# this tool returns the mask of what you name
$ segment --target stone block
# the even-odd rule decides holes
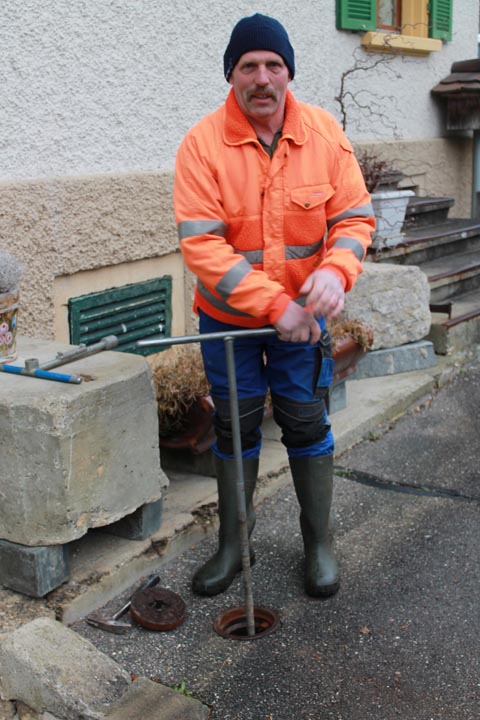
[[[418,267],[385,263],[365,262],[364,271],[358,278],[353,288],[346,296],[345,315],[353,319],[359,319],[372,328],[374,335],[373,349],[390,348],[424,339],[430,330],[431,316],[429,305],[430,289],[427,277]]]
[[[160,467],[157,409],[149,365],[143,357],[127,353],[107,351],[68,364],[57,369],[82,376],[85,380],[78,385],[35,379],[19,375],[3,375],[0,385],[0,435],[2,442],[0,525],[0,539],[32,546],[64,544],[81,537],[91,528],[109,525],[132,513],[141,506],[160,500],[162,487],[168,485],[168,479]],[[20,338],[17,345],[19,357],[15,365],[21,365],[26,358],[37,357],[41,363],[54,358],[58,352],[73,348],[55,342]]]
[[[96,649],[94,645],[57,621],[42,617],[24,625],[2,639],[0,647],[0,694],[4,700],[19,700],[37,712],[48,712],[65,720],[91,720],[102,718],[128,687],[131,681],[130,675],[109,657]]]
[[[388,375],[419,370],[435,366],[437,362],[433,343],[428,341],[420,341],[400,346],[371,351],[365,354],[358,364],[355,373],[351,374],[351,379],[358,379]]]
[[[0,584],[12,590],[34,597],[42,597],[52,590],[68,580],[70,572],[69,550],[67,545],[59,545],[32,547],[0,540]]]
[[[110,534],[132,540],[143,540],[155,533],[159,529],[161,525],[163,501],[161,500],[144,505],[139,508],[133,513],[119,520],[112,524],[105,526],[102,530]]]

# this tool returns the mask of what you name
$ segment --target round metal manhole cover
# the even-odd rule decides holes
[[[167,589],[155,587],[137,591],[133,596],[131,603],[130,612],[132,617],[138,624],[147,629],[159,631],[166,631],[174,629],[183,623],[186,613],[186,605],[182,598],[176,593]]]
[[[230,609],[219,614],[213,624],[214,630],[220,635],[225,638],[235,640],[252,640],[260,638],[270,634],[276,630],[279,624],[278,612],[260,607],[255,607],[253,611],[255,634],[249,636],[246,610],[242,607]]]

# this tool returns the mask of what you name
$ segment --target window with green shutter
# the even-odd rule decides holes
[[[70,342],[76,345],[81,344],[90,345],[109,335],[115,335],[120,340],[116,350],[143,355],[159,352],[159,348],[152,347],[144,348],[136,348],[137,340],[149,337],[171,337],[171,301],[172,279],[169,275],[145,281],[69,299],[68,305],[69,313]]]
[[[389,0],[337,0],[336,7],[336,19],[337,29],[356,31],[363,31],[368,34],[373,34],[371,45],[368,38],[364,45],[369,49],[386,49],[385,45],[381,46],[377,30],[385,33],[384,17],[390,16],[398,18],[398,36],[400,41],[391,40],[396,36],[390,34],[387,49],[405,51],[409,49],[414,53],[417,47],[421,53],[441,48],[437,40],[445,41],[452,40],[452,28],[453,0],[390,0],[392,8],[389,8]],[[401,37],[408,38],[417,38],[424,37],[428,42],[419,41],[407,43],[401,41]]]

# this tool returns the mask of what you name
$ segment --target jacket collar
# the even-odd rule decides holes
[[[225,106],[224,139],[227,144],[236,145],[251,141],[256,141],[257,137],[254,129],[245,116],[239,106],[232,87],[226,99]],[[307,140],[307,135],[305,125],[302,116],[300,103],[296,100],[291,91],[287,88],[285,114],[282,137],[287,137],[291,139],[297,144],[302,144]]]

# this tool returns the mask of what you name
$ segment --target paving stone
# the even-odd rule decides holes
[[[210,709],[200,701],[184,695],[166,686],[144,678],[138,678],[130,686],[118,705],[111,710],[107,716],[107,720],[161,720],[207,720],[210,716]]]

